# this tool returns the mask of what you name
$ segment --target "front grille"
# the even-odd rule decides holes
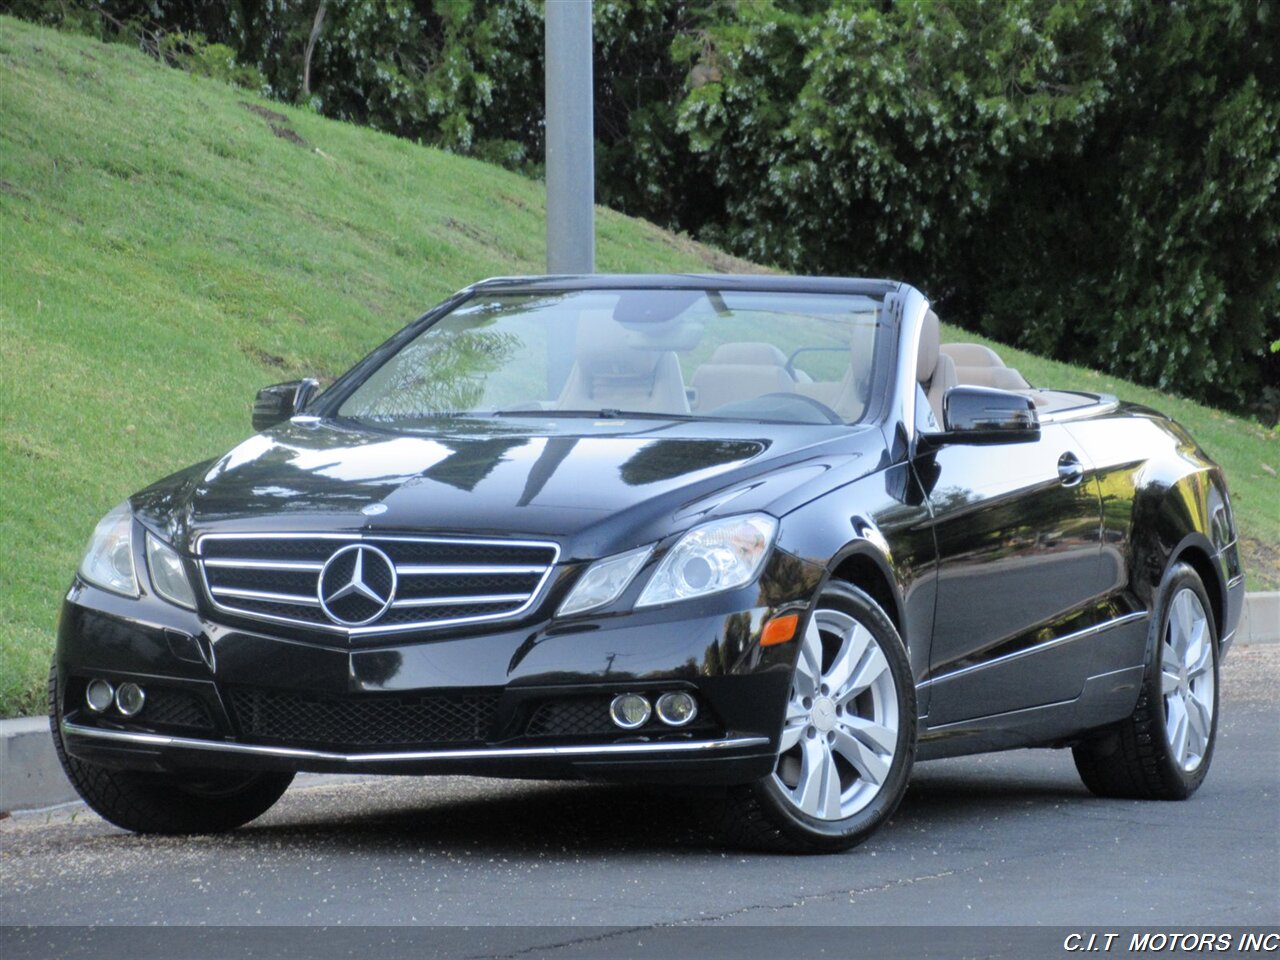
[[[490,737],[498,698],[491,694],[387,696],[382,694],[336,698],[250,688],[233,688],[230,693],[230,703],[242,734],[251,738],[317,746],[342,747],[452,745],[483,742]]]
[[[557,544],[546,542],[483,540],[389,536],[268,534],[264,535],[209,534],[200,539],[196,550],[208,598],[217,610],[269,622],[284,623],[355,636],[502,619],[518,615],[533,607],[560,554]]]

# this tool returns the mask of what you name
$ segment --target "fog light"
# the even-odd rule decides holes
[[[102,713],[111,707],[115,693],[113,685],[103,679],[93,679],[87,686],[85,694],[85,701],[88,708],[95,713]]]
[[[680,727],[688,724],[696,718],[698,711],[696,701],[693,696],[685,692],[668,692],[659,697],[656,703],[656,712],[660,720],[665,724],[675,727]]]
[[[138,684],[128,682],[120,685],[115,695],[115,704],[120,713],[126,717],[133,717],[142,709],[145,702],[145,692]]]
[[[628,693],[619,695],[614,698],[610,706],[610,716],[615,725],[623,729],[630,730],[636,729],[644,725],[650,718],[652,711],[649,701],[641,695]]]

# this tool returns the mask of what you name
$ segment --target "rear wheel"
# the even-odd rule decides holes
[[[734,842],[751,847],[799,852],[827,852],[847,849],[865,840],[893,814],[905,791],[915,752],[915,690],[905,649],[891,621],[868,595],[844,583],[832,583],[821,593],[800,644],[774,772],[760,782],[730,791],[722,812],[720,828]]]
[[[51,668],[49,682],[49,715],[56,753],[69,780],[86,804],[103,818],[120,827],[138,833],[180,834],[224,832],[239,827],[266,812],[283,794],[293,779],[294,773],[194,770],[171,773],[116,769],[83,762],[67,754],[61,735],[55,666]]]
[[[1151,624],[1147,669],[1135,713],[1121,723],[1077,745],[1072,753],[1085,786],[1100,796],[1145,799],[1185,800],[1199,787],[1207,773],[1213,753],[1218,719],[1218,640],[1209,600],[1200,578],[1190,566],[1179,562],[1169,569],[1157,593],[1156,614]]]

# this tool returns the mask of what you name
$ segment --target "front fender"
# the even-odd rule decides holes
[[[914,677],[919,681],[928,671],[936,589],[936,552],[929,510],[907,464],[897,464],[832,490],[798,507],[783,518],[779,543],[782,548],[827,570],[824,580],[834,577],[857,583],[877,600],[896,625],[906,645]],[[928,704],[922,699],[918,708],[925,710]]]

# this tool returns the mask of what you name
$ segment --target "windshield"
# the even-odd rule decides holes
[[[481,294],[461,304],[403,347],[351,393],[338,409],[339,416],[399,424],[443,417],[644,417],[834,423],[857,421],[865,410],[881,302],[868,296],[739,291],[615,289],[514,294]]]

